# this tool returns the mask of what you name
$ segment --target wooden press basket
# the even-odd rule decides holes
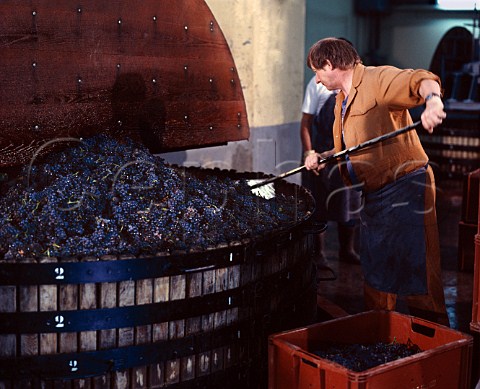
[[[307,220],[298,220],[290,229],[272,232],[258,238],[216,247],[197,253],[157,253],[143,257],[115,256],[72,258],[33,258],[20,261],[0,261],[0,388],[246,388],[265,387],[267,334],[307,323],[314,318],[316,298],[309,255],[313,242],[305,230]],[[203,0],[110,0],[106,1],[36,0],[31,1],[3,0],[0,5],[0,177],[11,177],[19,166],[44,156],[56,148],[68,146],[69,141],[101,132],[142,141],[153,153],[221,144],[249,138],[249,127],[241,86],[231,53],[216,20]],[[282,182],[277,189],[303,198],[313,206],[311,196],[299,186]],[[240,177],[237,172],[215,171],[211,174]]]

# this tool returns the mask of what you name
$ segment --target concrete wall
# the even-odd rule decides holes
[[[381,45],[380,49],[386,59],[387,62],[395,66],[410,68],[429,68],[434,53],[437,47],[439,42],[446,32],[453,27],[464,27],[472,31],[473,12],[448,11],[436,9],[434,6],[415,6],[407,7],[396,7],[395,12],[382,18],[382,30]]]
[[[304,88],[313,75],[312,71],[306,66],[305,61],[309,49],[317,40],[327,37],[343,37],[348,39],[355,45],[360,44],[357,34],[356,28],[357,24],[353,9],[353,0],[337,0],[333,2],[330,0],[307,0],[306,6],[305,51],[303,57],[305,77],[304,80]]]

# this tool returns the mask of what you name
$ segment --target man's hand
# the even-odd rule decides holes
[[[317,153],[306,156],[305,161],[305,165],[307,170],[311,170],[314,173],[318,175],[318,172],[323,169],[326,165],[327,164],[323,163],[319,165],[318,163],[319,159],[322,159],[334,154],[334,149],[321,153]]]
[[[305,159],[304,163],[307,170],[311,170],[314,174],[318,175],[319,174],[317,170],[318,166],[318,161],[320,154],[316,153],[314,153],[305,157]]]
[[[446,118],[446,114],[444,110],[444,105],[442,101],[440,96],[435,94],[430,97],[426,102],[426,107],[424,111],[421,116],[422,126],[430,133],[432,133],[434,128],[442,123],[442,121]]]

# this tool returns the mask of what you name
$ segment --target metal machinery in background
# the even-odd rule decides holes
[[[305,217],[295,221],[290,229],[209,248],[202,252],[153,253],[147,256],[111,255],[100,257],[0,259],[0,387],[5,388],[209,388],[265,388],[267,375],[267,335],[274,332],[303,325],[316,318],[316,287],[309,254],[313,244]],[[203,0],[77,1],[72,0],[19,2],[15,0],[5,0],[0,3],[0,171],[3,181],[14,179],[17,167],[51,152],[49,145],[65,147],[70,140],[105,132],[119,138],[127,136],[144,143],[153,153],[221,144],[249,138],[249,129],[241,85],[228,45],[213,15]],[[241,173],[212,169],[192,169],[199,175],[211,174],[231,178],[265,178],[263,173]],[[312,196],[299,186],[283,182],[275,189],[280,193],[289,193],[303,199],[313,211]]]
[[[445,109],[447,113],[447,119],[430,135],[419,133],[423,144],[431,161],[438,180],[447,180],[461,183],[466,174],[480,168],[480,95],[479,91],[480,63],[480,54],[479,39],[475,36],[479,30],[478,19],[477,11],[473,20],[473,34],[464,27],[455,27],[446,32],[438,45],[431,62],[430,70],[440,76],[443,83]]]

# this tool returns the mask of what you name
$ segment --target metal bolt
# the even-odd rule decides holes
[[[32,16],[36,16],[37,14],[37,12],[36,11],[32,11]]]
[[[122,22],[122,20],[120,17],[117,22],[119,24],[123,23]]]
[[[34,61],[32,64],[32,67],[36,67],[37,65],[36,61],[35,63]]]
[[[77,8],[77,12],[80,13],[82,12],[82,10],[79,6],[79,8]]]
[[[188,26],[186,24],[184,27],[185,30],[188,30]]]
[[[157,17],[155,16],[152,17],[153,21],[157,22],[155,21],[157,21]]]

